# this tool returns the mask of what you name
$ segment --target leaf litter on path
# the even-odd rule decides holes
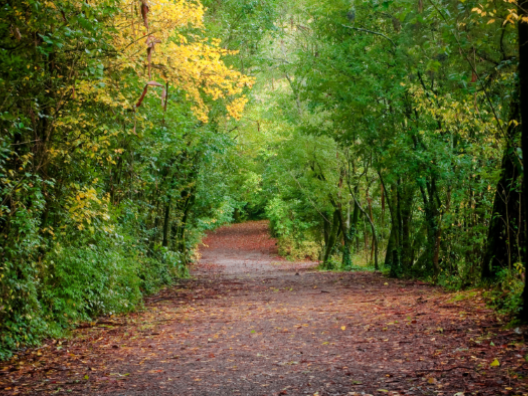
[[[40,348],[20,351],[13,359],[0,365],[0,394],[45,395],[225,395],[336,395],[527,395],[528,366],[522,329],[515,331],[502,329],[500,320],[477,299],[454,301],[451,295],[421,282],[387,279],[376,273],[318,273],[311,262],[291,263],[277,257],[275,241],[268,236],[267,222],[249,222],[222,228],[208,235],[201,250],[202,258],[193,270],[193,277],[148,298],[143,312],[99,322],[113,324],[81,326],[70,340],[49,341]]]

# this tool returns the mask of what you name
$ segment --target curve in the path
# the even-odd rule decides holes
[[[297,262],[290,262],[278,255],[277,240],[269,236],[269,221],[251,221],[222,227],[208,234],[200,248],[200,260],[195,273],[204,274],[220,273],[227,274],[251,274],[255,275],[283,271],[295,271],[315,267],[318,263],[309,261]]]

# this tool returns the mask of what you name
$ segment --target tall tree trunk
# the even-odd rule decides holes
[[[170,215],[171,199],[169,198],[167,203],[166,203],[164,216],[163,235],[163,239],[162,244],[164,247],[168,247],[169,238],[170,222]]]
[[[393,256],[392,252],[394,248],[394,232],[392,228],[391,228],[388,241],[385,258],[384,265],[386,267],[391,267],[393,263]]]
[[[386,199],[389,209],[391,220],[391,229],[386,253],[385,266],[390,266],[390,277],[397,277],[400,265],[400,226],[398,220],[398,214],[396,213],[397,207],[395,200],[397,199],[394,186],[391,187],[393,197],[389,196],[387,186],[384,181],[381,172],[377,171],[382,185],[382,190],[386,195]]]
[[[521,20],[528,16],[528,0],[521,0],[519,6],[519,15],[522,19],[518,22],[519,44],[519,67],[520,89],[520,98],[521,116],[523,161],[526,165],[526,158],[528,158],[528,23]],[[524,261],[525,269],[525,286],[523,294],[523,308],[521,312],[521,319],[528,322],[528,257],[527,246],[523,244]],[[525,178],[523,181],[522,214],[522,231],[525,243],[528,239],[526,236],[526,220],[528,217],[528,183]],[[526,175],[526,166],[524,166],[525,173]]]
[[[413,190],[408,186],[402,187],[401,200],[402,200],[401,207],[401,213],[402,245],[402,270],[404,273],[408,273],[413,263],[413,259],[411,235],[412,208],[413,196]]]
[[[177,228],[177,232],[175,237],[176,241],[176,249],[181,252],[186,261],[188,260],[187,253],[186,235],[187,225],[191,212],[191,210],[195,202],[196,195],[195,194],[195,188],[191,188],[191,191],[184,190],[181,194],[182,199],[180,200],[179,209],[182,213],[182,217],[179,223]]]
[[[343,251],[342,264],[344,269],[350,269],[352,265],[351,256],[351,248],[353,240],[357,230],[357,226],[359,215],[359,207],[354,200],[354,208],[351,220],[349,225],[347,228],[347,222],[343,217],[343,211],[339,210],[340,216],[340,220],[343,237]]]
[[[440,246],[439,242],[440,232],[440,213],[439,208],[441,205],[439,201],[437,188],[434,177],[431,177],[431,179],[419,185],[423,201],[427,228],[427,243],[425,252],[422,255],[421,259],[425,260],[426,266],[430,268],[432,263],[433,274],[436,279],[440,272],[439,261],[439,252]]]
[[[330,269],[330,263],[329,261],[335,245],[339,228],[339,216],[338,209],[334,210],[332,226],[330,233],[328,237],[328,242],[325,248],[325,253],[323,263],[323,268]]]
[[[392,196],[389,202],[389,206],[391,210],[391,216],[392,226],[391,233],[393,233],[393,247],[392,252],[388,252],[387,254],[392,254],[392,263],[390,273],[390,277],[399,277],[401,270],[401,233],[402,229],[401,224],[400,203],[397,185],[392,185],[391,188],[392,192]]]
[[[397,277],[399,274],[400,266],[401,262],[400,257],[400,240],[401,242],[400,233],[401,229],[399,219],[397,200],[396,186],[391,186],[391,196],[388,195],[388,190],[386,185],[384,185],[384,190],[387,195],[387,203],[388,203],[391,220],[391,228],[389,240],[386,253],[385,266],[390,265],[390,277]]]
[[[521,260],[517,255],[517,243],[516,238],[507,238],[518,228],[519,220],[519,206],[521,202],[521,194],[517,187],[517,179],[522,174],[522,169],[515,151],[514,143],[521,129],[515,122],[510,122],[507,131],[507,146],[504,152],[501,167],[501,177],[497,185],[488,232],[488,236],[482,263],[482,279],[493,279],[500,268],[507,266],[508,262]],[[518,95],[515,91],[511,106],[509,121],[519,120],[520,110]]]

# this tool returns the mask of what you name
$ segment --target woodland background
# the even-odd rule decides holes
[[[511,1],[427,0],[294,0],[287,2],[275,0],[119,0],[0,1],[0,338],[0,358],[6,358],[16,348],[37,343],[44,337],[57,337],[80,322],[136,309],[144,296],[187,275],[203,233],[225,223],[267,217],[281,254],[295,260],[320,260],[324,270],[381,270],[394,277],[416,277],[451,288],[486,287],[491,305],[512,315],[521,315],[526,243],[523,184],[522,123],[524,70],[518,42],[527,39],[524,6]]]

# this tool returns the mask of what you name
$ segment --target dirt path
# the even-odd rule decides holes
[[[166,395],[358,395],[362,394],[437,395],[517,395],[526,394],[528,367],[523,337],[513,330],[503,331],[479,300],[452,302],[453,296],[418,282],[389,280],[373,273],[323,273],[312,270],[313,263],[290,263],[276,257],[275,241],[267,236],[267,225],[262,222],[253,222],[220,229],[206,239],[200,262],[194,273],[195,277],[148,300],[146,312],[104,322],[95,327],[78,330],[75,338],[68,342],[48,344],[43,349],[27,351],[5,366],[0,377],[0,394]]]

